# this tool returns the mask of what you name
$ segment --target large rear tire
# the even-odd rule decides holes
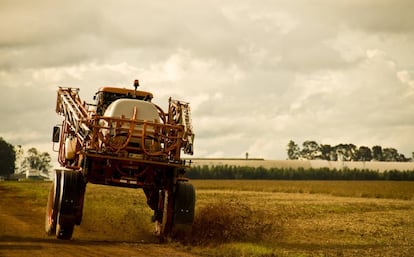
[[[57,218],[59,210],[60,190],[61,175],[61,171],[59,170],[55,170],[54,182],[52,184],[51,188],[49,192],[48,200],[46,208],[45,223],[45,230],[46,234],[50,236],[55,235],[56,232]]]
[[[195,202],[196,198],[195,191],[193,185],[187,182],[179,181],[176,186],[174,204],[174,213],[173,220],[172,237],[183,237],[191,233],[192,226],[194,221],[195,207]]]
[[[60,220],[56,228],[56,235],[58,239],[65,240],[70,240],[72,237],[74,229],[75,223],[71,221],[64,221]],[[61,218],[60,216],[59,218]]]
[[[161,242],[170,237],[172,229],[173,223],[173,206],[174,208],[173,201],[173,193],[172,189],[165,189],[160,192],[159,200],[160,198],[160,209],[162,210],[162,214],[159,218],[159,220],[156,220],[156,234],[159,238]]]
[[[81,215],[83,204],[83,200],[85,188],[85,184],[83,179],[83,175],[79,172],[74,171],[70,170],[63,170],[61,176],[60,189],[59,212],[57,218],[56,233],[57,239],[70,240],[73,234],[75,224],[80,224]]]
[[[195,190],[192,184],[180,181],[176,184],[174,192],[172,189],[164,189],[160,197],[163,211],[161,220],[156,221],[156,227],[161,241],[173,237],[184,237],[190,233],[194,219],[195,201]]]

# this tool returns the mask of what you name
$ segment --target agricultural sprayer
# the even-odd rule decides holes
[[[195,190],[185,177],[186,162],[180,157],[182,152],[186,154],[193,154],[193,145],[194,135],[192,129],[189,103],[169,99],[168,111],[164,112],[160,107],[151,102],[153,94],[138,89],[139,84],[137,79],[133,89],[110,87],[101,87],[95,95],[93,105],[80,100],[78,88],[59,87],[57,93],[56,113],[63,117],[62,123],[53,128],[53,137],[54,147],[58,153],[58,161],[61,167],[55,170],[54,181],[50,191],[46,211],[45,231],[50,235],[55,235],[59,239],[71,239],[75,225],[81,225],[85,193],[87,183],[106,185],[121,187],[142,188],[147,200],[147,204],[154,212],[152,220],[155,224],[155,233],[162,238],[188,231],[193,223],[195,203]]]

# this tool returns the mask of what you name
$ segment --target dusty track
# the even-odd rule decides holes
[[[195,256],[181,251],[168,244],[138,243],[140,242],[125,242],[113,240],[106,240],[78,237],[70,241],[62,241],[45,235],[44,230],[44,210],[31,204],[30,200],[15,196],[14,194],[5,190],[0,187],[0,256],[48,256],[53,257],[58,256],[62,257],[69,256],[143,256]]]

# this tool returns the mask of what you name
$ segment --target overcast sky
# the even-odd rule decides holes
[[[154,92],[154,102],[165,108],[169,95],[190,102],[192,107],[193,124],[196,135],[195,146],[195,157],[244,157],[246,152],[252,157],[271,159],[287,159],[286,146],[291,139],[300,144],[307,139],[326,144],[352,143],[356,145],[393,147],[410,158],[414,148],[414,2],[410,0],[268,0],[150,1],[122,0],[112,1],[0,0],[0,137],[11,143],[52,152],[51,135],[52,127],[61,121],[54,111],[57,86],[79,86],[81,98],[89,102],[100,86],[111,85],[132,88],[133,79],[140,79],[141,89]]]

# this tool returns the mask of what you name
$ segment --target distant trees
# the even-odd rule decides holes
[[[304,141],[302,145],[302,149],[300,152],[302,158],[309,159],[320,159],[321,155],[321,153],[320,146],[314,141]]]
[[[32,147],[25,153],[21,145],[14,146],[8,143],[0,137],[0,176],[4,176],[7,177],[14,173],[22,173],[24,174],[31,171],[36,171],[37,174],[43,174],[48,175],[51,168],[51,155],[47,152],[39,152],[37,148]]]
[[[51,168],[51,155],[47,152],[41,152],[36,148],[33,147],[27,150],[26,154],[20,145],[15,147],[16,155],[16,173],[31,174],[37,176],[41,174],[48,175]]]
[[[0,137],[0,176],[4,176],[7,177],[10,175],[14,173],[15,165],[15,153],[13,145],[10,144]]]
[[[403,162],[408,160],[403,154],[397,153],[399,152],[395,149],[393,148],[384,148],[383,151],[383,155],[384,161],[396,161]]]
[[[383,148],[377,145],[373,146],[372,149],[366,146],[357,146],[353,144],[339,144],[335,146],[332,146],[328,144],[319,144],[315,141],[308,140],[302,143],[302,149],[292,140],[290,140],[287,146],[288,159],[292,160],[299,159],[304,159],[313,160],[317,159],[321,160],[340,161],[369,161],[373,160],[378,161],[403,162],[411,160],[402,154],[401,154],[394,148]]]
[[[39,171],[39,172],[44,174],[48,174],[51,167],[50,163],[51,161],[51,157],[49,153],[47,152],[40,153],[36,148],[30,148],[27,153],[27,155],[23,163],[24,167],[29,170],[34,170]]]

